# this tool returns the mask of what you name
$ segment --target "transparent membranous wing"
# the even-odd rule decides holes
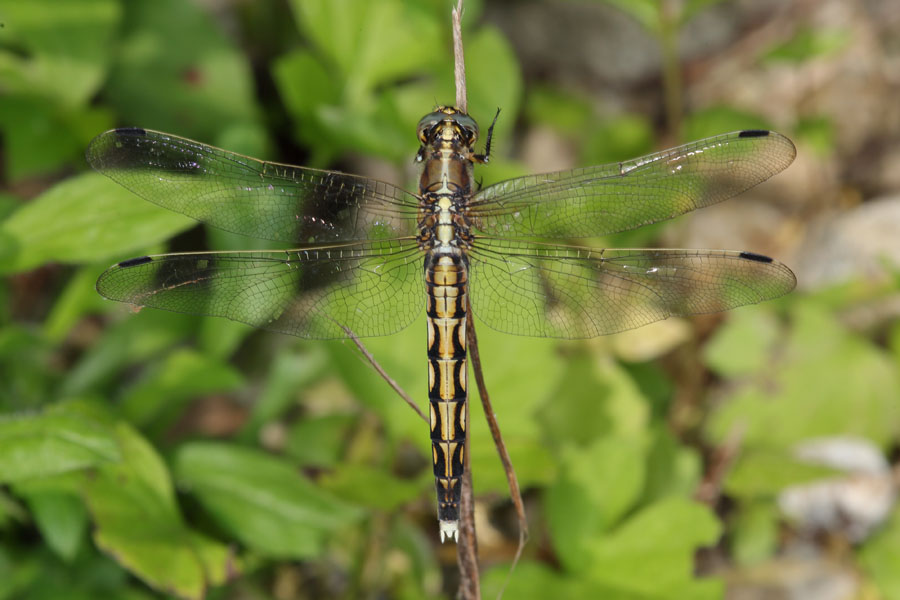
[[[424,305],[421,253],[414,239],[406,241],[382,241],[300,250],[253,252],[206,252],[147,256],[121,262],[107,270],[98,280],[96,289],[107,298],[137,305],[183,313],[224,317],[260,328],[307,338],[326,339],[384,335],[399,331],[414,320]]]
[[[490,327],[511,334],[565,338],[587,338],[631,329],[672,316],[717,312],[778,297],[792,290],[796,283],[793,273],[784,265],[767,257],[747,252],[717,250],[629,249],[603,250],[522,242],[480,239],[470,253],[470,292],[473,312]]]
[[[148,201],[224,230],[253,237],[297,244],[317,244],[370,239],[401,238],[415,233],[417,200],[414,196],[392,185],[358,176],[262,161],[168,134],[144,129],[118,129],[105,132],[92,141],[85,154],[92,167]]]
[[[748,130],[716,136],[625,162],[516,178],[487,187],[473,197],[468,213],[474,229],[481,233],[512,238],[545,237],[592,237],[631,229],[677,216],[730,198],[764,181],[787,167],[794,159],[796,152],[791,141],[778,133],[761,130]]]

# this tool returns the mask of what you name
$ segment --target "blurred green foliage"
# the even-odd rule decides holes
[[[244,244],[145,202],[86,169],[81,153],[94,134],[118,124],[166,130],[268,159],[288,147],[311,166],[328,167],[352,153],[407,165],[417,148],[413,126],[436,102],[451,104],[454,98],[448,3],[441,0],[295,0],[285,5],[249,5],[231,16],[242,25],[243,40],[192,2],[173,0],[7,0],[0,3],[0,125],[5,191],[0,202],[0,360],[0,598],[270,597],[272,587],[291,584],[285,570],[302,560],[298,597],[448,597],[439,573],[451,563],[436,546],[429,440],[424,424],[345,343],[283,339],[228,322],[151,311],[129,314],[93,293],[95,277],[111,262],[184,243]],[[688,436],[669,428],[674,383],[659,365],[617,358],[609,341],[558,343],[478,331],[488,386],[521,486],[539,496],[530,544],[506,591],[510,598],[719,598],[722,579],[694,577],[695,549],[725,544],[737,564],[764,561],[777,551],[779,519],[774,497],[785,486],[831,473],[792,459],[792,446],[806,438],[849,433],[870,440],[886,453],[896,444],[900,414],[900,326],[887,342],[850,329],[837,316],[844,307],[897,291],[900,283],[876,291],[794,296],[732,313],[708,340],[693,339],[698,366],[728,386],[709,416],[698,417]],[[469,2],[464,23],[471,114],[483,124],[502,106],[496,137],[497,162],[479,172],[489,182],[526,171],[504,155],[517,127],[547,127],[572,144],[584,164],[619,160],[649,151],[656,145],[650,119],[640,115],[598,116],[591,99],[576,91],[545,85],[524,88],[520,66],[502,33],[480,23],[481,3]],[[367,340],[367,346],[390,375],[416,397],[424,397],[424,318],[398,335]],[[703,448],[725,443],[738,429],[743,437],[740,455],[722,483],[737,508],[727,523],[692,499],[705,474]],[[887,528],[858,549],[859,565],[887,597],[899,597],[900,518],[896,512]],[[471,463],[478,496],[505,499],[508,487],[477,400],[471,406]],[[683,124],[687,138],[768,125],[758,116],[725,105],[690,113]],[[808,31],[769,52],[767,61],[801,61],[841,50],[845,33]],[[796,132],[823,154],[834,145],[832,123],[811,115]],[[651,30],[659,27],[658,2],[616,3]],[[506,564],[491,557],[483,594],[494,596],[506,578]],[[659,226],[611,238],[625,246],[652,243]],[[681,26],[712,1],[688,2],[676,25]],[[212,402],[211,424],[197,411],[202,400]]]

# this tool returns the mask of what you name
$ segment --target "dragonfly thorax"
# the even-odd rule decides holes
[[[417,237],[420,248],[426,251],[434,250],[445,253],[458,254],[459,249],[468,247],[472,240],[469,224],[461,210],[464,207],[457,203],[455,197],[451,195],[441,196],[427,196],[423,201],[422,216],[419,222]]]
[[[477,125],[472,118],[451,107],[439,107],[436,111],[425,116],[419,123],[418,134],[422,145],[416,158],[423,164],[419,185],[421,206],[418,237],[420,247],[426,250],[435,249],[442,252],[455,253],[470,241],[469,225],[465,217],[466,207],[473,193],[472,182],[474,155],[472,147],[478,135]]]

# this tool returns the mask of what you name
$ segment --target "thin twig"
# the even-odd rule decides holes
[[[463,10],[463,0],[458,0],[457,7],[452,10],[452,20],[454,49],[455,67],[454,71],[456,92],[456,107],[464,113],[467,113],[467,97],[465,65],[461,29],[461,21]]]
[[[507,478],[512,501],[519,521],[519,543],[506,580],[500,594],[501,596],[511,574],[520,559],[528,538],[528,524],[520,489],[512,463],[504,442],[492,407],[481,367],[480,356],[471,305],[467,296],[467,340],[469,356],[476,383],[486,419]]]
[[[721,495],[722,483],[736,460],[746,433],[746,428],[742,426],[735,426],[728,433],[726,437],[719,446],[714,449],[707,472],[695,491],[694,498],[698,501],[713,507]]]
[[[376,371],[403,400],[427,423],[430,421],[412,399],[399,385],[380,365],[352,330],[340,324],[341,327]]]
[[[469,449],[471,436],[467,435],[465,441],[464,468],[461,489],[459,531],[459,539],[457,545],[457,559],[460,577],[459,597],[468,600],[481,600],[478,562],[477,539],[474,520],[474,499],[470,466],[470,454]],[[467,401],[465,408],[466,414],[466,423],[469,423],[469,405]]]
[[[510,576],[521,556],[528,536],[527,522],[518,482],[496,420],[484,380],[471,306],[467,296],[467,308],[466,333],[469,356],[486,418],[508,480],[511,495],[519,520],[520,527],[519,544],[506,580],[497,597],[501,597],[509,581]],[[461,579],[460,594],[462,598],[480,599],[480,590],[478,586],[477,541],[474,523],[474,503],[471,473],[469,466],[469,435],[466,440],[464,474],[461,488],[462,494],[460,506],[460,542],[458,546],[458,561]],[[461,18],[463,10],[463,0],[459,0],[452,12],[456,92],[456,107],[464,113],[468,113],[464,55],[461,30]],[[467,423],[469,410],[468,403],[466,407]]]
[[[659,39],[662,50],[663,70],[663,92],[668,134],[672,139],[672,143],[681,143],[681,129],[683,109],[681,64],[680,60],[678,42],[680,11],[679,3],[674,0],[663,0],[660,10],[660,22]]]
[[[460,576],[459,597],[465,600],[481,600],[478,562],[477,541],[474,517],[474,499],[470,463],[469,440],[471,435],[467,435],[464,450],[464,466],[461,487],[459,526],[459,538],[457,544],[457,560]],[[454,57],[454,69],[456,92],[456,108],[467,114],[467,95],[463,46],[461,30],[461,22],[464,0],[458,0],[457,5],[452,11],[452,22]],[[469,406],[467,401],[465,409],[467,427],[469,431]],[[471,325],[471,312],[467,322],[467,330]]]

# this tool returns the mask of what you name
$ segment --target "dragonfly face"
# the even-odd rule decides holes
[[[433,112],[423,117],[417,127],[417,134],[420,141],[425,147],[434,147],[443,142],[452,141],[470,148],[474,146],[478,136],[478,127],[474,119],[454,107],[440,106]]]
[[[423,165],[417,193],[357,176],[256,160],[169,134],[140,129],[113,129],[93,139],[86,159],[96,169],[147,200],[222,230],[285,243],[285,250],[162,254],[125,260],[109,268],[97,281],[98,292],[112,300],[189,314],[221,316],[261,328],[308,338],[325,339],[387,335],[408,326],[425,306],[430,424],[441,536],[455,537],[466,434],[466,330],[469,308],[489,327],[512,334],[560,338],[585,338],[622,331],[672,316],[715,312],[774,298],[794,289],[795,275],[778,261],[752,252],[717,250],[643,249],[603,249],[552,243],[552,238],[588,238],[639,227],[725,200],[786,169],[796,154],[791,141],[775,132],[751,130],[720,135],[628,161],[516,178],[475,191],[472,184],[473,164],[487,162],[488,156],[473,153],[479,130],[473,118],[452,107],[440,107],[420,120],[416,133],[422,145],[416,157]]]

